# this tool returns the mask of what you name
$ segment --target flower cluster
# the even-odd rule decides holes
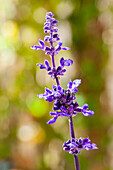
[[[46,61],[45,59],[44,64],[39,63],[36,65],[40,67],[40,69],[45,69],[51,77],[52,78],[56,80],[56,85],[52,85],[52,89],[46,88],[44,94],[38,94],[39,98],[43,98],[45,100],[49,102],[54,102],[53,105],[53,111],[49,114],[54,117],[48,121],[47,124],[50,124],[55,123],[58,117],[66,117],[69,119],[70,123],[71,139],[66,142],[64,142],[63,149],[74,155],[80,153],[80,150],[87,149],[85,150],[93,149],[97,149],[97,148],[96,144],[89,142],[91,141],[87,138],[83,139],[82,138],[78,139],[75,139],[73,123],[72,117],[78,114],[78,113],[82,113],[85,116],[91,116],[95,113],[93,111],[88,109],[88,104],[84,104],[81,108],[79,105],[77,101],[76,100],[76,92],[78,91],[78,87],[81,83],[81,79],[76,79],[73,81],[70,80],[67,85],[67,89],[63,89],[60,85],[59,78],[59,76],[63,76],[66,71],[65,66],[69,66],[73,64],[73,61],[70,59],[64,59],[63,56],[60,60],[60,65],[56,68],[54,57],[56,55],[62,50],[67,50],[71,49],[67,47],[62,47],[62,43],[63,44],[60,40],[58,33],[58,29],[56,25],[58,22],[53,16],[52,12],[48,12],[45,18],[46,18],[46,22],[44,24],[44,33],[50,34],[46,36],[45,37],[43,42],[43,40],[39,40],[39,45],[34,45],[30,48],[36,50],[44,50],[46,55],[50,55],[52,63],[52,67],[47,59]],[[51,45],[46,47],[45,42],[49,43]],[[54,46],[54,41],[56,45],[57,44],[58,45]],[[78,165],[80,163],[77,163],[77,167]]]
[[[70,59],[65,60],[63,57],[62,57],[60,61],[60,66],[56,67],[58,68],[50,67],[48,59],[47,61],[46,59],[44,63],[45,65],[38,63],[37,62],[37,66],[40,66],[40,69],[46,69],[47,70],[49,75],[54,78],[57,76],[63,76],[66,71],[66,69],[64,69],[64,66],[69,66],[73,64],[73,61]]]
[[[75,94],[78,90],[77,88],[81,82],[80,78],[73,81],[73,82],[70,80],[67,86],[69,87],[66,90],[61,87],[62,86],[57,86],[53,85],[53,89],[51,90],[47,88],[45,88],[45,93],[43,94],[38,94],[39,98],[43,98],[47,101],[51,102],[54,101],[54,105],[53,110],[57,112],[50,112],[50,115],[55,117],[51,119],[51,120],[47,122],[48,124],[55,123],[58,117],[68,117],[76,115],[81,112],[85,116],[93,115],[95,113],[91,110],[88,110],[88,105],[86,104],[81,107],[79,107],[79,104],[74,100],[76,99]]]
[[[83,139],[81,138],[77,139],[71,138],[73,139],[66,141],[68,142],[64,142],[63,146],[63,150],[66,151],[70,152],[69,153],[74,155],[80,153],[80,151],[86,149],[86,150],[93,149],[98,149],[98,148],[95,143],[91,143],[89,138],[85,138]]]

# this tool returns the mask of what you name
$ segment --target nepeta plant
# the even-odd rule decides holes
[[[48,12],[45,18],[46,18],[46,22],[44,24],[44,33],[50,34],[46,36],[45,36],[44,40],[45,41],[39,40],[39,45],[35,45],[30,48],[36,50],[41,50],[45,51],[45,54],[50,56],[52,61],[52,66],[50,66],[49,61],[45,60],[44,64],[38,64],[36,65],[40,67],[40,69],[46,69],[48,73],[51,77],[52,78],[56,80],[56,85],[53,85],[51,90],[47,88],[45,88],[45,93],[43,94],[38,94],[39,98],[43,98],[47,101],[51,102],[54,101],[53,111],[49,114],[54,117],[48,121],[47,124],[50,124],[55,123],[59,116],[60,117],[67,117],[69,120],[69,124],[71,136],[71,140],[69,140],[63,144],[63,149],[64,151],[68,151],[69,153],[74,155],[75,165],[76,170],[80,170],[79,164],[78,155],[80,151],[86,149],[86,150],[93,149],[98,149],[96,145],[97,144],[91,143],[91,142],[89,138],[83,138],[75,139],[74,127],[73,126],[73,119],[72,117],[77,115],[81,113],[85,116],[91,116],[95,113],[91,110],[88,110],[88,106],[89,105],[85,104],[81,107],[80,108],[78,103],[77,103],[75,95],[78,90],[78,86],[81,84],[81,80],[77,79],[73,81],[70,80],[67,85],[67,89],[63,89],[60,85],[59,78],[57,77],[62,76],[63,76],[66,71],[65,66],[69,66],[73,64],[73,61],[70,59],[64,59],[63,56],[60,60],[60,65],[56,68],[54,57],[62,50],[67,50],[71,49],[67,47],[62,47],[63,44],[60,40],[58,33],[58,27],[57,29],[56,25],[58,22],[53,16],[52,12]],[[46,46],[44,42],[44,41],[49,42],[50,46]],[[57,42],[57,46],[54,46],[54,42]]]

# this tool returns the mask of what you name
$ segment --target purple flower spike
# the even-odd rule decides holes
[[[60,85],[59,76],[63,76],[66,71],[65,66],[69,66],[73,64],[73,60],[69,59],[64,59],[63,56],[60,60],[60,65],[56,67],[55,59],[54,57],[62,50],[69,50],[70,48],[61,46],[64,44],[60,41],[57,25],[58,22],[53,16],[52,12],[47,12],[46,17],[45,15],[46,21],[43,28],[45,33],[50,34],[46,36],[45,36],[44,40],[45,41],[39,40],[39,45],[35,45],[30,48],[36,50],[44,50],[46,55],[50,55],[51,59],[52,66],[50,66],[49,61],[45,59],[44,64],[37,63],[39,64],[36,65],[40,67],[40,69],[45,69],[52,78],[56,80],[56,85],[53,84],[52,89],[46,88],[44,94],[38,94],[38,97],[42,99],[42,98],[46,101],[50,102],[54,102],[53,105],[53,111],[49,113],[51,114],[49,115],[53,117],[46,123],[48,124],[52,124],[56,122],[59,117],[65,117],[69,119],[69,123],[71,135],[71,139],[66,142],[64,142],[63,149],[74,155],[75,165],[75,169],[78,170],[80,169],[79,164],[78,155],[81,151],[82,150],[87,149],[85,150],[94,149],[98,149],[97,145],[94,143],[90,143],[92,142],[88,138],[82,139],[84,138],[75,139],[75,136],[73,122],[73,117],[82,113],[85,116],[89,116],[94,114],[93,110],[88,110],[88,106],[89,105],[85,104],[81,107],[79,107],[79,105],[76,100],[76,92],[78,91],[78,87],[81,83],[81,79],[77,79],[73,81],[70,80],[67,85],[67,90],[63,89]],[[46,46],[44,42],[44,41],[50,45]],[[54,44],[56,43],[57,45]]]
[[[82,112],[84,116],[90,116],[91,114],[91,117],[94,113],[94,111],[90,110],[88,110],[88,105],[86,104],[85,103],[82,107],[81,112]]]
[[[66,143],[65,141],[63,145],[63,150],[66,151],[67,151],[71,154],[75,155],[79,153],[81,152],[79,151],[86,149],[86,150],[93,149],[98,149],[97,145],[93,143],[91,143],[89,138],[83,138],[85,139],[81,138],[77,139],[72,138],[71,142],[69,139]]]
[[[50,12],[47,13],[45,19],[46,17],[46,21],[44,25],[45,25],[44,28],[44,32],[46,33],[50,33],[50,34],[54,32],[56,32],[54,33],[58,32],[58,27],[57,29],[56,24],[59,22],[53,18],[54,15]],[[45,41],[51,42],[51,40],[52,42],[54,38],[53,36],[53,39],[51,39],[51,38],[47,40],[45,37]],[[56,39],[57,42],[59,39]]]

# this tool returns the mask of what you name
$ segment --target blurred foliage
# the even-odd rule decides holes
[[[113,169],[111,153],[108,148],[113,147],[112,144],[113,140],[110,136],[112,130],[113,116],[109,116],[111,111],[109,109],[109,99],[107,95],[106,83],[109,73],[105,74],[107,63],[109,58],[108,47],[105,43],[102,34],[104,32],[105,28],[99,20],[99,16],[103,13],[105,7],[111,10],[110,16],[112,13],[112,8],[106,5],[108,1],[107,0],[103,0],[103,6],[101,5],[102,0],[95,1],[93,0],[69,0],[47,0],[5,0],[0,2],[0,30],[1,34],[0,35],[0,170],[18,169],[27,170],[59,170],[65,170],[74,169],[73,156],[63,152],[62,149],[62,144],[70,138],[69,132],[68,121],[66,118],[59,118],[55,125],[47,125],[46,123],[50,118],[49,113],[52,109],[52,105],[37,97],[37,93],[44,93],[44,86],[51,88],[53,83],[45,71],[41,71],[36,67],[36,63],[44,61],[45,57],[44,53],[40,51],[34,51],[30,49],[30,46],[37,44],[39,38],[44,38],[43,28],[44,18],[47,11],[51,11],[55,14],[55,18],[59,19],[59,25],[58,23],[61,38],[65,45],[72,47],[71,53],[67,52],[63,55],[71,57],[76,65],[68,70],[65,76],[61,80],[64,87],[70,79],[82,78],[82,83],[77,94],[77,99],[81,107],[84,103],[88,103],[90,108],[95,111],[95,115],[92,117],[84,117],[81,114],[74,117],[74,124],[76,137],[85,137],[89,136],[92,142],[96,143],[100,150],[92,151],[83,151],[79,156],[81,170],[111,170]],[[56,58],[56,62],[60,59]],[[50,60],[47,55],[46,58]]]

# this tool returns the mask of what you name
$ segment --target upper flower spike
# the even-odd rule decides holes
[[[57,32],[58,32],[58,29],[56,25],[58,22],[54,17],[53,19],[54,14],[53,16],[52,12],[47,12],[46,16],[45,19],[46,17],[46,22],[44,24],[44,28],[43,26],[44,32],[45,33],[49,33],[49,35],[45,36],[44,41],[43,42],[41,39],[40,41],[39,39],[39,42],[40,46],[37,45],[31,46],[31,49],[37,50],[41,50],[45,51],[45,54],[48,55],[52,56],[53,54],[56,55],[62,50],[67,50],[71,49],[67,47],[62,47],[62,43],[63,44],[61,41],[57,43],[57,44],[56,48],[54,45],[53,47],[53,43],[58,41],[60,40],[59,36]],[[46,42],[50,43],[51,47],[44,45],[46,44],[44,42],[45,40]]]
[[[54,33],[57,33],[58,32],[58,28],[56,27],[56,25],[58,22],[55,18],[53,18],[54,15],[52,14],[52,12],[47,12],[45,18],[46,18],[46,22],[44,23],[45,26],[43,28],[44,28],[44,31],[45,33],[53,33],[54,32]],[[54,38],[58,38],[57,34],[54,35]],[[49,40],[50,43],[51,39]],[[51,37],[50,37],[51,38]]]

